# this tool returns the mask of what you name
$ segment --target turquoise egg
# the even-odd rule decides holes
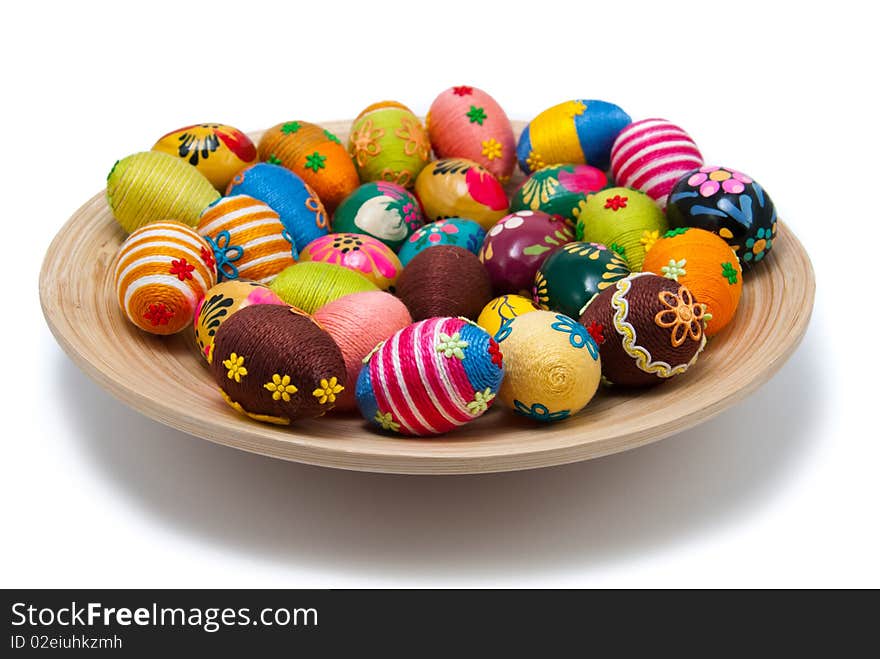
[[[418,254],[428,248],[439,245],[453,245],[465,248],[478,256],[486,233],[476,221],[462,218],[448,218],[432,222],[412,233],[400,249],[398,255],[403,267]]]

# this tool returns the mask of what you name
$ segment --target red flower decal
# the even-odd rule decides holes
[[[215,260],[213,254],[210,250],[205,247],[201,247],[201,257],[203,261],[209,269],[213,269],[215,265]]]
[[[457,86],[453,87],[453,93],[460,96],[471,95],[473,92],[473,88],[469,86],[463,86]]]
[[[604,326],[594,320],[587,329],[587,330],[591,337],[593,338],[597,345],[601,345],[605,340],[603,333],[604,331]]]
[[[618,195],[613,196],[615,197],[607,198],[604,207],[607,209],[611,209],[615,212],[621,208],[626,208],[627,206],[628,197],[622,197]]]
[[[488,351],[491,357],[492,362],[499,368],[502,368],[503,362],[503,356],[501,352],[500,348],[498,344],[494,339],[490,338],[489,350]]]
[[[161,325],[167,325],[169,321],[174,315],[174,311],[168,308],[165,304],[160,302],[156,304],[150,304],[148,310],[144,315],[154,326]]]
[[[182,259],[178,260],[172,260],[171,265],[170,274],[176,275],[181,282],[193,278],[192,272],[195,270],[195,266],[187,263],[186,259]]]

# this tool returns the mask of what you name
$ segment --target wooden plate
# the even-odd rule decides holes
[[[694,426],[738,402],[768,380],[792,354],[806,331],[813,305],[815,282],[810,260],[794,234],[781,222],[771,256],[748,276],[735,322],[712,340],[695,366],[686,374],[645,392],[602,391],[583,412],[559,424],[539,426],[497,407],[460,431],[434,439],[402,439],[376,434],[358,416],[331,416],[283,428],[257,423],[235,413],[222,400],[194,346],[191,329],[173,337],[154,337],[131,326],[117,307],[110,266],[125,235],[112,218],[103,191],[81,206],[61,229],[47,251],[40,277],[41,305],[48,324],[62,348],[80,368],[116,397],[148,417],[190,434],[244,450],[288,460],[353,470],[416,474],[478,473],[543,467],[589,459],[638,447]],[[329,122],[324,125],[341,136],[349,133],[350,122]],[[525,124],[515,121],[516,131]]]

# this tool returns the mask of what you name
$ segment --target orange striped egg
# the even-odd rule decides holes
[[[134,231],[121,246],[114,270],[114,278],[119,304],[123,312],[132,323],[150,333],[162,335],[174,334],[191,323],[198,302],[216,282],[216,267],[212,252],[203,238],[187,225],[174,221],[159,221]]]
[[[219,280],[245,279],[267,284],[281,271],[295,262],[296,249],[292,244],[278,214],[269,205],[248,195],[234,195],[221,198],[202,212],[197,231],[211,246],[216,261]]]

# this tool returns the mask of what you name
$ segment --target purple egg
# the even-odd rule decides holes
[[[488,273],[496,295],[531,291],[536,273],[546,258],[555,250],[574,239],[574,233],[570,224],[563,218],[551,216],[541,211],[521,210],[505,216],[489,230],[484,240],[479,256]]]

